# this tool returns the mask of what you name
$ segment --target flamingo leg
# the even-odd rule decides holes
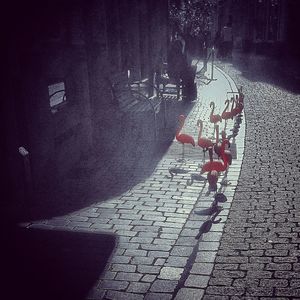
[[[180,162],[185,162],[184,155],[184,143],[182,143],[182,149],[181,158],[176,161]]]

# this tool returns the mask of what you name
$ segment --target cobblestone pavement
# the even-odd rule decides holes
[[[190,299],[201,299],[205,291],[209,295],[219,294],[218,287],[213,285],[220,278],[225,279],[221,283],[231,285],[231,280],[224,273],[232,274],[244,272],[235,270],[229,272],[225,269],[236,266],[232,262],[223,265],[225,270],[214,269],[214,263],[227,217],[229,213],[240,171],[244,149],[244,121],[242,121],[237,139],[233,140],[232,147],[236,146],[237,158],[233,162],[228,171],[219,178],[218,191],[226,194],[227,202],[219,204],[224,208],[219,215],[220,219],[213,224],[209,232],[202,234],[199,240],[195,239],[199,229],[210,217],[194,214],[194,210],[202,210],[210,207],[216,192],[210,191],[206,180],[187,184],[193,174],[199,174],[199,166],[204,160],[203,151],[198,147],[186,146],[185,163],[179,163],[176,159],[180,157],[181,145],[175,140],[150,174],[148,170],[143,169],[148,176],[120,195],[114,196],[105,201],[96,198],[93,204],[83,209],[61,216],[30,222],[22,225],[31,228],[54,229],[113,234],[117,239],[117,244],[104,272],[91,289],[86,299]],[[237,88],[231,78],[219,69],[215,69],[214,75],[216,80],[208,84],[198,83],[198,99],[188,116],[183,131],[191,135],[197,140],[198,132],[197,121],[200,117],[204,122],[203,136],[210,137],[213,133],[213,127],[209,120],[210,109],[208,104],[213,100],[216,104],[216,113],[221,113],[224,108],[224,100],[233,95],[226,92],[236,92]],[[179,168],[184,171],[170,177],[169,168]],[[241,223],[244,215],[237,214],[230,218]],[[231,254],[230,248],[225,247],[223,239],[221,251]],[[229,134],[234,121],[230,120],[227,125],[227,133]],[[238,236],[235,240],[241,248],[245,245]],[[222,273],[215,279],[209,279],[213,270],[213,274]],[[238,296],[239,287],[233,287]],[[248,182],[248,177],[244,177],[244,182]],[[227,242],[228,247],[235,247]],[[282,164],[281,171],[285,171]],[[253,145],[248,147],[253,150]],[[259,247],[259,243],[253,244]]]
[[[300,264],[299,258],[300,252],[299,243],[300,171],[300,153],[298,147],[300,119],[300,112],[299,107],[300,95],[281,86],[280,77],[275,78],[273,74],[267,74],[267,70],[260,70],[259,74],[254,72],[249,65],[237,67],[229,63],[221,65],[222,69],[233,77],[239,85],[243,85],[246,98],[245,102],[246,126],[245,151],[240,176],[230,211],[220,243],[211,277],[203,299],[300,299]]]

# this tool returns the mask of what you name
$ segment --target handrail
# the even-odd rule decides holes
[[[65,97],[66,96],[65,89],[61,89],[63,90],[59,90],[50,95],[49,96],[50,100],[55,94],[62,92],[64,92],[64,96],[62,97]]]

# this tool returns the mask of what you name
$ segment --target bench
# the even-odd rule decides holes
[[[155,81],[157,89],[159,89],[162,95],[176,95],[178,101],[181,95],[185,99],[192,100],[196,99],[197,95],[197,88],[195,83],[196,69],[196,65],[186,66],[185,71],[181,76],[183,78],[173,78],[168,75],[168,63],[163,63],[160,71],[155,74]],[[161,87],[162,84],[162,89]]]
[[[160,110],[163,98],[160,92],[156,87],[152,86],[146,81],[130,83],[128,79],[128,74],[124,72],[120,73],[114,74],[107,78],[109,85],[112,97],[112,102],[121,112],[131,114],[135,114],[141,112],[149,112],[153,115],[155,134],[155,139],[157,134],[157,115]],[[150,90],[154,91],[154,95],[149,95]]]
[[[179,80],[175,80],[175,79],[169,77],[168,72],[168,65],[167,63],[163,63],[159,72],[156,72],[155,77],[155,82],[157,89],[159,89],[162,95],[172,95],[176,94],[177,98],[177,100],[179,99],[182,91],[182,82],[179,78]],[[162,89],[161,87],[162,84]]]

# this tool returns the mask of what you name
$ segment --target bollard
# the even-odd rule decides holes
[[[30,198],[32,194],[32,181],[31,166],[30,162],[29,153],[25,148],[25,147],[22,146],[18,149],[20,154],[23,158],[24,170],[25,177],[24,179],[25,183],[26,199],[30,199]]]
[[[212,60],[211,75],[211,80],[213,80],[213,79],[214,75],[213,77],[214,66],[213,68],[214,64],[214,62],[215,50],[213,46],[211,52],[212,50]]]

